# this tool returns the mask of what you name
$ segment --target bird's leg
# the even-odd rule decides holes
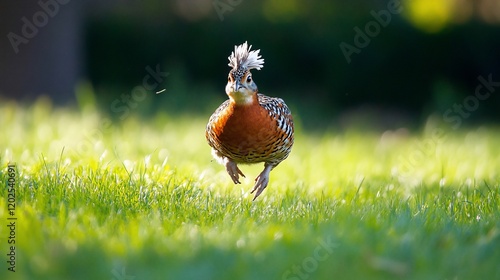
[[[239,175],[246,177],[245,176],[239,168],[235,162],[226,157],[225,159],[224,157],[224,164],[228,173],[235,184],[240,184],[239,177]]]
[[[255,192],[256,191],[255,195],[253,199],[254,200],[258,197],[267,186],[269,182],[269,178],[270,172],[274,167],[273,165],[269,164],[266,163],[264,169],[255,180],[255,184],[253,190],[252,189],[251,194]]]

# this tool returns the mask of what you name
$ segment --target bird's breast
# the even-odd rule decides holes
[[[266,111],[265,109],[258,105],[252,105],[248,106],[235,106],[228,110],[227,118],[223,120],[220,126],[222,128],[219,137],[222,141],[235,144],[236,142],[240,146],[249,146],[262,144],[271,138],[276,128],[272,119]]]
[[[256,162],[260,162],[271,156],[276,152],[275,146],[279,137],[279,128],[277,123],[263,107],[257,104],[246,106],[239,106],[229,105],[221,115],[214,127],[215,135],[220,142],[221,152],[236,161],[249,163]]]

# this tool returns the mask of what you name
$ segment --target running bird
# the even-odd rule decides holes
[[[268,185],[271,170],[289,156],[294,142],[294,129],[292,116],[289,109],[282,99],[267,96],[260,93],[252,77],[251,69],[260,70],[263,66],[264,61],[259,54],[260,50],[250,51],[251,47],[246,42],[236,47],[228,58],[230,70],[226,87],[226,93],[230,98],[222,103],[211,116],[206,128],[206,139],[211,147],[214,158],[224,165],[229,175],[235,184],[240,184],[239,175],[246,177],[236,164],[247,164],[264,163],[264,169],[256,179],[251,193],[255,192],[254,201]]]

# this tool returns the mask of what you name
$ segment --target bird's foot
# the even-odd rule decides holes
[[[239,177],[239,175],[246,177],[238,167],[236,163],[228,159],[226,159],[225,162],[225,166],[228,173],[235,184],[240,184]]]
[[[274,166],[269,165],[264,167],[264,169],[255,180],[256,183],[255,183],[254,187],[250,193],[253,194],[255,191],[255,197],[254,195],[253,201],[262,193],[267,186],[269,182],[269,178],[270,172],[273,167]]]

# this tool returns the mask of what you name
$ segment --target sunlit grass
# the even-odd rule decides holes
[[[42,100],[28,107],[6,102],[0,105],[0,158],[2,183],[7,181],[6,169],[9,162],[17,164],[16,250],[18,258],[15,273],[9,272],[3,259],[0,279],[120,279],[123,273],[135,279],[255,279],[408,278],[433,279],[500,278],[500,195],[498,171],[500,167],[500,132],[491,128],[444,132],[443,137],[429,145],[434,126],[429,123],[420,133],[410,134],[404,130],[381,133],[356,131],[312,133],[299,128],[292,155],[271,173],[271,183],[255,203],[248,191],[263,166],[241,166],[247,177],[240,185],[234,185],[222,167],[212,160],[203,134],[207,118],[162,114],[146,120],[133,116],[115,122],[91,108],[77,110],[54,108]],[[0,220],[7,225],[7,187],[1,187]],[[0,247],[3,256],[9,245],[2,237]],[[1,237],[8,234],[2,224]]]

